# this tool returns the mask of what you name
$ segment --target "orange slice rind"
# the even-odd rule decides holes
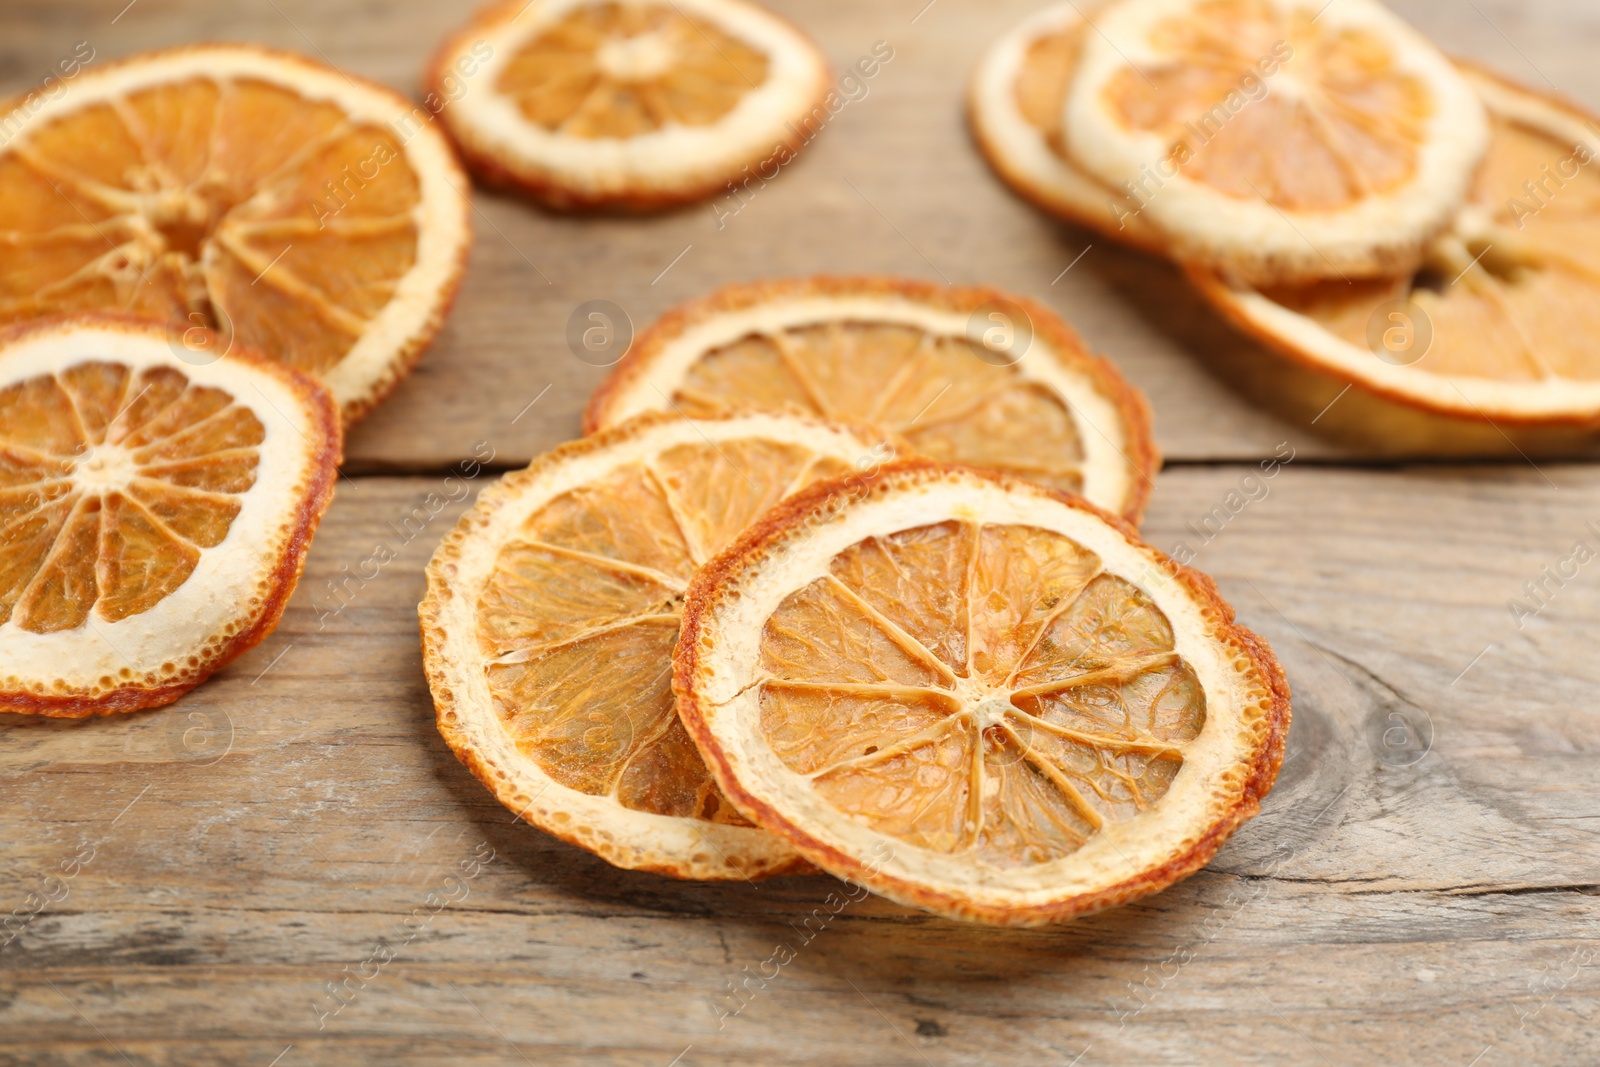
[[[1511,424],[1595,424],[1600,417],[1600,263],[1600,120],[1563,101],[1513,85],[1496,75],[1464,65],[1461,69],[1487,106],[1493,136],[1470,197],[1449,231],[1430,244],[1421,270],[1389,279],[1256,288],[1226,282],[1208,271],[1192,270],[1191,280],[1233,324],[1299,363],[1408,406],[1457,417]]]
[[[1088,174],[1140,203],[1140,216],[1164,235],[1174,257],[1245,280],[1274,282],[1378,276],[1413,269],[1426,242],[1447,225],[1463,201],[1488,139],[1483,107],[1471,87],[1437,49],[1375,0],[1121,0],[1094,17],[1094,33],[1087,34],[1063,113],[1067,148]]]
[[[474,170],[490,180],[519,189],[556,208],[658,209],[705,197],[748,177],[753,168],[774,170],[788,163],[827,119],[816,110],[829,88],[829,66],[813,42],[795,27],[760,6],[740,0],[516,0],[489,5],[440,49],[426,75],[433,92],[450,103],[441,116]]]
[[[1051,214],[1104,233],[1114,239],[1158,254],[1162,251],[1162,238],[1140,215],[1138,202],[1116,193],[1080,168],[1067,152],[1063,130],[1064,105],[1086,34],[1093,31],[1082,6],[1070,0],[1041,10],[1013,27],[990,46],[975,69],[968,87],[968,117],[977,146],[996,173],[1021,195]]]
[[[955,918],[1022,926],[1056,921],[1153,892],[1198,869],[1258,808],[1278,772],[1290,711],[1284,675],[1264,642],[1238,625],[1211,582],[1139,542],[1127,526],[1081,501],[1015,478],[911,460],[871,474],[820,484],[779,506],[697,575],[689,594],[674,670],[680,713],[723,791],[741,811],[821,868],[899,901]]]
[[[441,545],[428,567],[428,592],[419,609],[426,669],[446,743],[501,802],[529,822],[616,865],[686,878],[751,880],[804,866],[784,842],[750,825],[721,797],[676,715],[669,674],[684,593],[696,568],[794,487],[878,462],[883,447],[870,436],[812,419],[761,413],[708,420],[653,414],[558,448],[489,489]]]
[[[1037,302],[981,287],[946,287],[886,277],[820,277],[731,285],[671,311],[645,332],[591,399],[584,420],[589,431],[611,425],[644,410],[670,410],[699,415],[748,406],[791,409],[879,426],[911,450],[931,457],[1009,471],[1070,492],[1135,521],[1141,513],[1160,463],[1144,399],[1109,362],[1090,353],[1067,323]]]
[[[255,46],[214,44],[147,53],[83,72],[68,91],[46,101],[0,149],[0,324],[87,310],[117,311],[158,319],[192,342],[216,328],[223,350],[235,342],[322,378],[350,422],[371,408],[406,374],[439,327],[460,279],[470,238],[466,178],[428,113],[389,90],[308,59]]]
[[[337,412],[328,394],[309,377],[237,348],[226,357],[195,365],[178,358],[160,325],[107,316],[81,316],[19,327],[0,337],[0,711],[65,716],[123,712],[170,703],[272,631],[297,581],[312,535],[331,496],[340,446]]]

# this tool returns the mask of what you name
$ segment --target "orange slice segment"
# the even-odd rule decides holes
[[[120,311],[163,320],[189,345],[188,361],[203,363],[218,353],[196,348],[212,327],[223,334],[222,348],[243,344],[324,380],[348,421],[358,417],[395,386],[436,332],[462,273],[468,242],[466,182],[429,114],[383,88],[299,57],[246,46],[209,45],[141,55],[81,74],[70,92],[44,104],[0,150],[0,324],[87,310]]]
[[[1375,0],[1128,0],[1107,8],[1085,40],[1063,113],[1067,147],[1080,167],[1138,204],[1140,216],[1164,235],[1176,257],[1254,281],[1369,276],[1408,269],[1418,262],[1424,244],[1447,224],[1463,200],[1488,138],[1483,109],[1470,86],[1434,47]]]
[[[1255,814],[1278,772],[1290,713],[1283,673],[1264,642],[1236,624],[1209,579],[1173,563],[1082,502],[1003,475],[915,460],[812,488],[772,511],[691,583],[674,669],[680,714],[722,790],[741,811],[826,870],[901,901],[955,918],[1025,925],[1059,920],[1158,890],[1201,867],[1238,826]]]
[[[1565,103],[1512,85],[1486,72],[1462,68],[1487,105],[1494,134],[1468,203],[1447,233],[1431,244],[1420,271],[1367,282],[1252,288],[1232,285],[1201,270],[1190,273],[1195,284],[1237,325],[1299,362],[1408,405],[1451,416],[1524,424],[1593,423],[1600,415],[1600,238],[1600,120]]]
[[[441,116],[474,169],[491,180],[514,186],[557,208],[661,208],[706,196],[760,168],[768,179],[827,123],[831,114],[821,105],[830,80],[826,61],[813,43],[793,26],[757,5],[738,0],[567,0],[531,5],[519,1],[491,4],[441,48],[427,72],[434,97],[450,103]]]
[[[0,710],[62,716],[128,711],[171,702],[271,632],[298,578],[309,540],[330,498],[340,441],[336,412],[327,393],[308,377],[240,349],[202,367],[179,361],[160,325],[86,315],[12,330],[0,342],[0,680]]]
[[[967,100],[969,121],[977,144],[993,170],[1017,192],[1047,212],[1148,251],[1159,253],[1164,249],[1161,236],[1141,215],[1138,201],[1112,190],[1079,167],[1068,154],[1063,123],[1066,96],[1074,78],[1086,35],[1093,32],[1090,20],[1098,8],[1069,1],[1042,9],[1003,34],[985,51],[970,80]]]
[[[1019,474],[1060,490],[1080,493],[1101,507],[1135,520],[1142,512],[1159,460],[1143,399],[1108,362],[1089,353],[1071,328],[1040,304],[985,288],[942,287],[892,278],[817,278],[731,285],[672,311],[646,332],[591,399],[584,421],[589,430],[610,426],[641,411],[671,409],[690,414],[718,413],[745,407],[786,408],[880,426],[897,437],[902,450]]]
[[[793,869],[801,862],[783,842],[751,826],[720,793],[676,715],[669,674],[685,590],[697,568],[785,495],[815,480],[848,472],[876,456],[874,438],[813,419],[756,414],[699,420],[648,414],[610,431],[563,446],[487,491],[438,550],[428,568],[429,590],[420,608],[425,662],[445,741],[502,802],[534,824],[617,865],[688,878],[755,878]]]

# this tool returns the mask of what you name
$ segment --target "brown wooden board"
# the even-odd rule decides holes
[[[1591,1063],[1600,1033],[1600,787],[1596,781],[1600,561],[1551,582],[1579,541],[1600,552],[1600,470],[1578,461],[1594,449],[1583,440],[1508,443],[1483,429],[1471,447],[1512,456],[1503,464],[1382,466],[1374,458],[1433,460],[1455,453],[1429,428],[1387,444],[1357,440],[1354,396],[1312,427],[1319,393],[1288,403],[1279,365],[1225,329],[1161,265],[1042,219],[995,183],[967,141],[958,104],[976,50],[1033,6],[1013,0],[785,0],[774,5],[810,29],[839,66],[887,40],[896,57],[800,161],[720,230],[708,206],[648,219],[562,219],[503,196],[480,194],[474,262],[452,319],[414,377],[351,438],[349,467],[281,628],[260,647],[173,708],[118,719],[0,725],[0,1064],[698,1064],[1517,1063]],[[1170,469],[1160,477],[1145,532],[1159,548],[1187,550],[1284,660],[1296,698],[1288,762],[1263,812],[1199,875],[1155,897],[1050,930],[994,930],[942,921],[871,898],[829,910],[842,886],[825,876],[696,886],[622,872],[513,820],[452,757],[435,732],[415,631],[424,562],[473,489],[444,479],[452,462],[475,453],[506,467],[576,433],[579,408],[603,373],[566,350],[565,319],[585,299],[616,300],[641,328],[665,307],[726,281],[824,270],[895,272],[1012,287],[1055,306],[1150,394]],[[458,5],[305,0],[11,0],[0,9],[0,89],[26,88],[84,39],[105,59],[158,45],[225,37],[296,48],[413,92],[424,56],[466,10]],[[1571,1],[1412,0],[1395,6],[1446,47],[1600,107],[1600,20]],[[1260,460],[1294,455],[1269,479]]]
[[[194,1063],[282,1063],[581,1063],[685,1063],[1072,1063],[1202,1062],[1368,1062],[1471,1063],[1584,1063],[1596,1036],[1600,789],[1593,774],[1600,583],[1584,568],[1535,617],[1518,620],[1506,605],[1580,539],[1599,549],[1600,475],[1577,468],[1345,471],[1295,462],[1263,481],[1231,466],[1163,475],[1147,529],[1156,545],[1193,547],[1247,623],[1270,638],[1295,685],[1295,721],[1284,771],[1263,812],[1201,874],[1153,898],[1054,929],[1016,932],[949,923],[875,899],[839,904],[843,885],[823,876],[731,885],[687,884],[619,870],[520,823],[493,801],[439,741],[420,668],[414,609],[433,542],[465,505],[429,509],[458,488],[437,478],[365,478],[343,484],[281,629],[258,649],[173,708],[110,721],[7,721],[0,737],[0,899],[22,909],[30,892],[55,896],[0,953],[0,1063]],[[1251,502],[1220,524],[1233,491]],[[781,970],[769,961],[781,943],[796,957]],[[740,1011],[728,987],[751,980]],[[1193,534],[1210,513],[1211,542]]]

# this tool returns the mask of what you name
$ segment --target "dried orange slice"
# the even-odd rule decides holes
[[[1492,139],[1468,204],[1447,233],[1431,245],[1419,272],[1365,282],[1253,288],[1233,286],[1204,271],[1191,271],[1192,282],[1235,324],[1298,362],[1404,404],[1454,416],[1522,425],[1600,422],[1600,217],[1600,120],[1569,104],[1510,84],[1486,72],[1463,67],[1491,114]]]
[[[226,357],[194,365],[179,359],[160,324],[93,314],[33,324],[0,335],[0,711],[65,716],[123,712],[170,703],[272,631],[299,576],[312,535],[331,496],[341,441],[337,412],[327,392],[312,379],[238,347]]]
[[[1463,201],[1488,138],[1483,108],[1470,86],[1439,51],[1375,0],[1122,0],[1095,18],[1096,33],[1087,34],[1063,114],[1067,146],[1080,167],[1140,203],[1142,217],[1165,236],[1175,257],[1253,281],[1372,276],[1414,268],[1427,241],[1446,226]]]
[[[977,145],[995,172],[1022,196],[1047,212],[1148,251],[1160,253],[1164,248],[1160,235],[1141,217],[1139,202],[1111,189],[1082,170],[1068,155],[1063,129],[1065,98],[1077,69],[1078,58],[1091,25],[1081,5],[1069,0],[1039,11],[1015,26],[991,45],[975,69],[968,89],[968,117]]]
[[[196,345],[216,327],[224,347],[237,342],[323,379],[349,422],[364,413],[403,378],[437,330],[460,279],[470,238],[465,178],[428,113],[388,90],[298,56],[242,45],[206,45],[149,53],[82,73],[65,93],[45,102],[0,148],[0,324],[82,310],[113,310],[161,319]]]
[[[425,76],[434,98],[449,102],[441,116],[474,170],[492,181],[517,188],[556,208],[656,209],[698,199],[760,172],[768,180],[825,126],[831,114],[822,106],[831,79],[826,61],[812,41],[792,25],[758,5],[736,0],[512,0],[489,5],[440,49]]]
[[[723,791],[739,809],[820,867],[904,903],[962,919],[1026,926],[1058,920],[1159,890],[1202,866],[1235,829],[1256,813],[1279,768],[1291,709],[1283,674],[1265,642],[1238,625],[1210,581],[1137,541],[1128,527],[1081,501],[1018,479],[923,461],[910,461],[807,490],[763,518],[732,547],[701,570],[690,588],[674,669],[680,714]]]
[[[669,671],[685,591],[696,568],[792,489],[881,460],[880,444],[842,427],[780,414],[697,420],[652,414],[552,451],[485,492],[439,548],[428,568],[428,592],[420,607],[425,666],[438,710],[438,728],[457,755],[502,803],[535,825],[621,866],[688,878],[754,878],[793,869],[801,863],[787,845],[751,825],[722,798],[676,716]]]
[[[732,285],[671,311],[645,333],[592,398],[584,417],[587,430],[608,427],[640,411],[671,409],[703,415],[745,406],[786,407],[883,427],[910,449],[927,456],[1015,473],[1061,490],[1081,493],[1093,503],[1137,521],[1160,463],[1144,400],[1109,362],[1090,354],[1072,329],[1038,303],[985,288],[940,286],[889,278],[817,278]]]

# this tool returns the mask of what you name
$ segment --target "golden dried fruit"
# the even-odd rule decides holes
[[[241,349],[201,365],[180,360],[160,325],[117,317],[81,316],[24,326],[0,337],[0,710],[61,717],[120,712],[170,703],[272,631],[299,577],[309,542],[331,496],[341,442],[336,410],[328,393],[311,378]]]
[[[1263,640],[1239,626],[1209,580],[1138,542],[1128,527],[1076,498],[993,473],[915,461],[817,486],[774,510],[697,575],[691,586],[674,668],[680,714],[724,793],[738,809],[818,866],[904,903],[956,918],[1025,926],[1059,920],[1159,890],[1202,866],[1233,831],[1258,810],[1278,771],[1291,710],[1283,673]]]

